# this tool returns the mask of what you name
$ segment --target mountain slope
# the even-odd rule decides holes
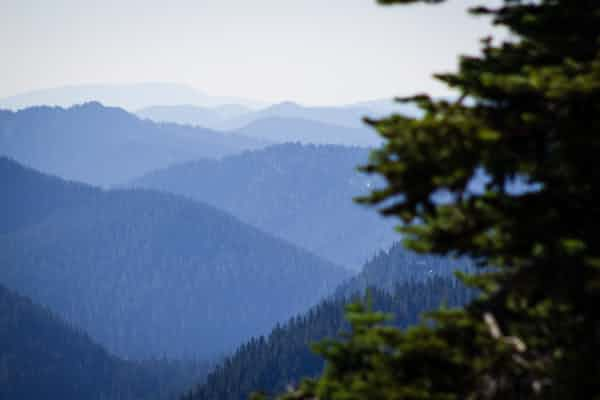
[[[94,339],[118,355],[136,358],[159,356],[213,356],[229,349],[250,336],[266,332],[273,324],[307,308],[332,290],[349,273],[286,242],[272,237],[212,207],[176,196],[141,190],[106,191],[97,190],[93,198],[68,208],[58,209],[35,224],[28,224],[9,234],[0,237],[0,282],[51,308],[72,323],[88,332]]]
[[[203,160],[179,165],[149,174],[132,182],[134,186],[157,189],[184,195],[214,205],[265,231],[294,243],[336,263],[356,270],[378,250],[389,247],[397,237],[392,228],[394,221],[382,219],[374,210],[355,204],[351,198],[366,193],[379,183],[376,179],[357,172],[356,166],[367,161],[369,150],[337,146],[322,146],[291,144],[284,144],[225,158],[221,160]]]
[[[184,396],[184,400],[240,400],[247,399],[251,393],[259,391],[271,394],[283,392],[289,384],[297,383],[304,377],[315,376],[321,372],[324,364],[322,359],[310,351],[309,344],[327,338],[334,338],[348,328],[345,319],[344,307],[350,300],[345,297],[325,300],[305,314],[289,320],[285,325],[276,327],[267,337],[254,338],[243,345],[219,367],[208,375],[206,382]],[[396,285],[391,293],[380,290],[371,290],[369,300],[375,310],[394,314],[393,324],[400,327],[406,327],[417,322],[422,312],[440,307],[441,303],[451,307],[463,305],[469,297],[469,292],[452,278],[431,277],[421,282],[406,282]]]
[[[263,146],[260,141],[235,135],[227,135],[206,129],[189,127],[172,124],[157,124],[150,121],[143,121],[121,109],[105,107],[98,103],[88,103],[67,109],[44,107],[30,108],[16,112],[0,111],[0,153],[39,170],[70,179],[98,185],[108,185],[120,183],[154,169],[166,167],[171,164],[202,157],[218,157]]]
[[[253,392],[281,393],[290,384],[298,383],[302,378],[317,375],[323,367],[322,359],[310,351],[309,345],[324,338],[334,338],[348,328],[344,314],[345,305],[361,298],[369,288],[369,299],[374,310],[394,314],[393,324],[400,327],[406,327],[417,322],[421,313],[438,308],[442,304],[449,307],[457,307],[467,303],[473,297],[473,291],[467,288],[451,276],[452,270],[470,268],[471,264],[463,260],[417,254],[407,250],[398,243],[386,251],[382,251],[365,265],[360,273],[340,285],[334,294],[307,312],[274,329],[267,337],[254,338],[238,348],[236,352],[208,375],[206,382],[187,394],[186,400],[205,400],[212,399],[231,400],[246,399]]]
[[[32,303],[29,299],[16,294],[0,285],[0,363],[2,370],[0,377],[0,400],[82,399],[91,400],[112,399],[131,400],[175,398],[176,391],[184,390],[191,380],[186,385],[182,385],[175,369],[164,362],[158,361],[144,364],[123,361],[111,355],[100,346],[91,341],[88,336],[74,329],[47,309]]]

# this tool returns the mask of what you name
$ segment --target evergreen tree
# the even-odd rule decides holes
[[[467,283],[481,288],[483,295],[461,310],[442,310],[429,314],[433,321],[403,331],[381,324],[382,317],[355,306],[348,314],[353,330],[345,340],[323,343],[319,350],[328,363],[320,378],[307,381],[283,398],[356,399],[488,399],[538,398],[567,399],[600,398],[600,249],[596,227],[600,224],[599,192],[600,172],[596,156],[600,151],[600,3],[596,0],[506,0],[497,8],[480,7],[471,10],[472,14],[492,16],[494,24],[507,28],[513,35],[501,44],[484,38],[481,55],[461,58],[458,72],[436,76],[462,95],[457,101],[438,100],[422,94],[405,100],[416,102],[425,113],[417,119],[398,115],[370,122],[387,141],[363,170],[385,176],[388,186],[361,201],[383,206],[382,213],[402,218],[406,245],[416,251],[472,257],[482,268],[480,275],[464,278]],[[483,176],[487,182],[482,190],[473,190],[472,181]],[[386,4],[419,2],[415,0],[380,0]],[[447,202],[434,202],[437,193],[446,193]]]

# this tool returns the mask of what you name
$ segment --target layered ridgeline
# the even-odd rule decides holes
[[[220,160],[202,160],[183,164],[148,174],[132,182],[133,186],[157,189],[183,195],[214,205],[263,230],[307,249],[316,254],[341,265],[357,269],[378,250],[388,248],[398,236],[393,231],[394,221],[385,220],[372,210],[354,203],[352,198],[367,193],[379,184],[378,180],[356,171],[356,167],[368,159],[369,150],[355,147],[283,144],[224,158]]]
[[[395,243],[390,249],[380,252],[365,264],[361,272],[339,286],[334,295],[342,297],[350,297],[358,293],[364,292],[367,288],[375,287],[392,292],[398,283],[411,282],[422,282],[434,277],[452,277],[457,270],[474,272],[476,266],[471,260],[464,258],[454,258],[415,253],[406,249],[401,243]]]
[[[56,107],[33,107],[16,112],[0,110],[0,155],[7,156],[36,169],[66,178],[99,185],[108,185],[121,183],[152,170],[165,167],[171,164],[204,157],[219,157],[262,146],[263,142],[233,134],[225,134],[207,129],[173,124],[159,124],[141,119],[118,108],[107,108],[98,103],[89,103],[65,109]]]
[[[105,191],[68,183],[19,166],[3,158],[0,163],[0,180],[5,183],[3,190],[13,199],[2,203],[3,213],[23,216],[4,227],[5,235],[0,236],[0,282],[51,308],[115,354],[133,358],[160,356],[210,357],[226,351],[253,335],[266,333],[276,323],[313,305],[350,274],[346,271],[288,243],[264,233],[212,207],[172,195],[143,190]],[[40,211],[45,198],[56,200]],[[39,221],[32,221],[28,215],[38,215]],[[66,201],[71,189],[74,201]]]
[[[284,102],[255,110],[233,105],[217,107],[200,107],[188,105],[174,106],[156,106],[138,110],[137,115],[156,121],[183,123],[236,133],[277,143],[288,142],[297,142],[319,144],[335,144],[373,146],[381,144],[381,138],[375,131],[367,127],[362,121],[365,116],[377,117],[386,114],[390,107],[384,108],[379,103],[329,107],[307,107],[291,102]]]
[[[176,399],[178,393],[189,387],[208,371],[208,366],[196,363],[179,363],[163,361],[141,362],[123,361],[113,356],[83,333],[75,329],[46,308],[35,304],[0,285],[0,385],[0,400],[34,400],[75,399],[98,400],[110,399],[131,400],[147,400]]]
[[[322,359],[310,350],[310,344],[321,339],[338,337],[339,333],[348,328],[345,318],[345,306],[358,298],[334,297],[322,302],[308,312],[277,327],[266,337],[255,338],[244,344],[220,366],[210,373],[205,382],[184,395],[184,400],[238,400],[247,399],[252,392],[260,392],[271,394],[283,392],[288,385],[298,383],[302,378],[318,375],[322,370],[324,364]],[[470,293],[453,278],[436,276],[420,281],[407,281],[397,284],[392,291],[372,289],[369,296],[373,309],[394,314],[393,325],[405,327],[417,322],[422,312],[438,308],[442,304],[452,307],[464,304],[470,298]]]
[[[249,137],[276,143],[298,142],[308,144],[331,144],[361,146],[367,147],[374,146],[381,144],[382,140],[378,134],[372,129],[365,127],[356,127],[340,126],[312,120],[298,118],[270,117],[254,121],[243,127],[232,132],[234,133]]]
[[[331,126],[354,128],[367,128],[363,122],[364,117],[377,118],[399,112],[404,115],[415,115],[420,113],[419,109],[411,104],[399,103],[389,99],[381,99],[342,106],[305,106],[289,101],[283,102],[260,108],[252,107],[245,107],[241,102],[230,102],[215,106],[200,106],[191,102],[174,105],[164,104],[147,107],[137,110],[136,115],[160,122],[172,122],[195,125],[221,130],[237,130],[257,121],[273,118],[289,121],[301,120],[317,122]],[[295,140],[301,140],[300,136]]]
[[[175,106],[157,106],[144,108],[136,112],[140,116],[160,122],[175,122],[210,127],[215,129],[231,131],[242,128],[253,122],[270,118],[297,119],[313,121],[336,126],[356,128],[360,128],[365,126],[362,121],[363,117],[374,114],[369,108],[363,106],[359,107],[352,106],[308,107],[292,102],[286,101],[256,110],[247,109],[232,113],[224,114],[221,107]]]

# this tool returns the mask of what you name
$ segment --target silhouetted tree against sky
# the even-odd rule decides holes
[[[433,321],[402,331],[380,323],[385,317],[356,306],[348,311],[354,333],[338,341],[324,343],[317,347],[328,363],[321,378],[306,381],[296,390],[282,396],[287,399],[484,399],[547,398],[565,399],[600,398],[600,249],[599,242],[600,210],[598,204],[600,176],[600,3],[596,0],[506,0],[496,8],[478,7],[469,12],[492,17],[494,24],[508,29],[512,33],[506,42],[483,39],[481,55],[461,57],[458,72],[436,76],[461,94],[457,101],[438,100],[422,94],[406,100],[416,102],[424,112],[418,119],[397,115],[370,122],[387,142],[373,154],[364,171],[385,176],[388,185],[361,201],[381,207],[384,214],[402,218],[406,245],[417,252],[470,256],[483,268],[481,275],[463,278],[466,283],[480,288],[483,294],[463,309],[435,311],[429,315]],[[418,3],[414,0],[381,0],[383,4]],[[485,177],[485,187],[473,188],[474,177]],[[433,199],[440,193],[446,193],[444,203]]]

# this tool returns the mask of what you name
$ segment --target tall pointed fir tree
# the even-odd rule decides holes
[[[384,317],[356,306],[348,311],[353,331],[338,341],[322,342],[316,349],[328,361],[324,373],[281,397],[288,399],[314,398],[325,399],[600,399],[600,219],[600,0],[504,0],[497,8],[479,7],[469,11],[474,14],[491,16],[494,24],[508,29],[512,34],[502,44],[485,38],[480,56],[461,57],[458,72],[436,76],[461,94],[457,101],[438,100],[422,94],[405,100],[416,102],[424,112],[418,119],[397,115],[370,122],[386,140],[363,170],[384,176],[388,185],[360,201],[381,206],[383,214],[400,217],[406,245],[417,252],[470,256],[483,267],[480,276],[463,278],[465,282],[480,288],[483,295],[461,310],[439,310],[428,315],[431,320],[404,332],[380,323]],[[381,0],[386,4],[419,2],[415,0]],[[445,202],[435,201],[437,193],[445,193]],[[486,181],[478,191],[474,180]],[[441,2],[437,0],[423,0],[423,4]]]

